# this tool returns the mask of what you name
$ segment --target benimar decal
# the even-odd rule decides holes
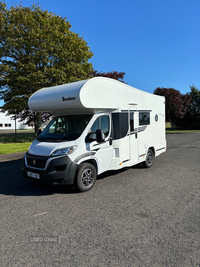
[[[62,97],[62,101],[71,101],[76,99],[76,97],[67,97],[69,98]]]

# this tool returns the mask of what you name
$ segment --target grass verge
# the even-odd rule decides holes
[[[1,156],[3,154],[9,154],[14,153],[27,151],[29,147],[31,144],[31,142],[27,142],[25,143],[0,143],[0,152]]]
[[[166,133],[185,133],[196,132],[200,132],[200,130],[177,130],[173,129],[175,130],[167,129],[166,128]]]
[[[15,134],[13,133],[1,133],[0,136],[0,155],[5,154],[9,154],[14,153],[27,151],[30,145],[35,138],[33,132],[18,132],[17,135],[17,140],[15,140]],[[16,141],[18,142],[15,142]]]

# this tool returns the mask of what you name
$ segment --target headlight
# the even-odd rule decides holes
[[[53,156],[58,156],[65,155],[69,155],[73,153],[77,147],[78,146],[72,146],[74,147],[69,147],[56,150],[50,155]]]

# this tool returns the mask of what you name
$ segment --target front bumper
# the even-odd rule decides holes
[[[50,184],[54,185],[63,184],[61,185],[66,185],[73,184],[74,182],[75,177],[77,168],[77,164],[71,161],[69,157],[67,156],[62,156],[54,158],[55,157],[45,157],[32,155],[27,152],[23,158],[22,160],[22,164],[21,169],[23,176],[29,179],[33,180],[37,180],[44,181]],[[28,176],[28,172],[34,173],[35,174],[39,174],[38,179]]]

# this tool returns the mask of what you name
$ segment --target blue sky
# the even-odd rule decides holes
[[[89,46],[94,55],[90,61],[96,70],[105,72],[114,70],[126,72],[125,82],[132,86],[151,93],[158,87],[171,87],[177,89],[183,94],[190,91],[189,86],[193,84],[200,89],[200,0],[90,0],[41,0],[35,2],[42,6],[43,10],[47,10],[68,19],[72,26],[72,30],[82,36]],[[26,0],[6,0],[7,6],[10,7],[12,3],[20,4],[21,1],[23,6],[31,6],[34,1]]]

